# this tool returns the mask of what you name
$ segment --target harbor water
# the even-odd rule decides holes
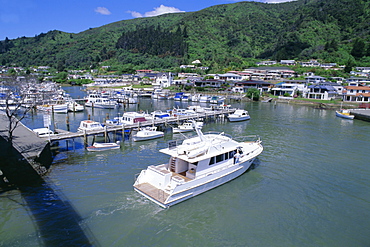
[[[370,164],[369,160],[370,136],[370,123],[359,120],[347,120],[336,117],[334,111],[284,103],[240,102],[231,102],[232,107],[247,109],[252,119],[248,121],[230,123],[221,119],[205,123],[202,132],[211,131],[225,132],[235,137],[256,134],[262,138],[264,149],[252,169],[241,176],[219,187],[166,209],[162,208],[135,192],[133,186],[135,175],[149,165],[167,162],[169,157],[157,151],[167,146],[168,141],[184,139],[182,134],[173,134],[168,125],[164,138],[140,142],[135,142],[120,135],[110,135],[110,141],[121,140],[121,149],[101,152],[89,152],[85,150],[82,139],[63,141],[53,146],[55,156],[50,172],[46,175],[44,186],[0,193],[0,246],[90,246],[140,246],[320,246],[370,246]],[[139,104],[110,110],[88,108],[83,112],[54,115],[51,128],[77,131],[80,121],[89,118],[101,122],[108,118],[112,118],[126,111],[144,111],[165,110],[175,106],[182,108],[192,104],[164,100],[160,101],[140,98]],[[43,113],[35,112],[22,122],[31,128],[43,127]],[[67,88],[74,98],[83,97],[78,87]],[[75,224],[74,231],[66,230],[71,224]],[[185,133],[190,136],[196,133]]]

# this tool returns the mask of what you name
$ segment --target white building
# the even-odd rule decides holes
[[[173,77],[171,73],[171,72],[167,73],[158,73],[155,80],[152,84],[154,88],[165,88],[170,86],[171,84],[172,86]]]
[[[306,83],[309,84],[309,83],[314,84],[322,83],[326,81],[326,78],[319,76],[307,76],[309,77],[305,77]]]
[[[240,81],[242,80],[242,76],[241,76],[237,74],[231,73],[227,73],[225,74],[216,74],[214,77],[215,80],[233,81]]]

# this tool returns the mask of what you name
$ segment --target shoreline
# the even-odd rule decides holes
[[[293,99],[281,99],[273,98],[272,101],[273,102],[283,103],[299,105],[312,106],[316,108],[325,109],[332,109],[330,110],[337,109],[342,109],[340,108],[347,109],[358,109],[360,103],[352,102],[336,102],[336,103],[328,101],[328,103],[305,100]]]

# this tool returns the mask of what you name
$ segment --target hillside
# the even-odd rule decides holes
[[[168,14],[155,17],[126,20],[87,30],[78,34],[66,33],[56,30],[30,38],[24,37],[12,40],[0,41],[0,61],[1,65],[34,66],[47,65],[58,69],[95,68],[102,64],[110,65],[123,72],[135,69],[171,69],[198,59],[215,71],[225,68],[236,69],[244,68],[257,60],[276,60],[287,59],[308,60],[313,58],[328,62],[366,66],[370,66],[369,0],[299,0],[299,1],[276,4],[269,4],[253,2],[243,2],[214,6],[195,12]]]

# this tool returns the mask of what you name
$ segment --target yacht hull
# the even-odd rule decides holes
[[[163,208],[167,208],[210,190],[230,181],[238,177],[247,171],[250,167],[256,157],[251,159],[244,162],[208,176],[190,181],[176,186],[176,187],[168,197],[165,201],[159,200],[162,198],[156,198],[156,196],[150,195],[141,190],[139,185],[134,186],[135,191],[136,191],[150,200],[154,202]],[[161,190],[158,190],[158,194],[162,193],[165,194],[165,192]]]

